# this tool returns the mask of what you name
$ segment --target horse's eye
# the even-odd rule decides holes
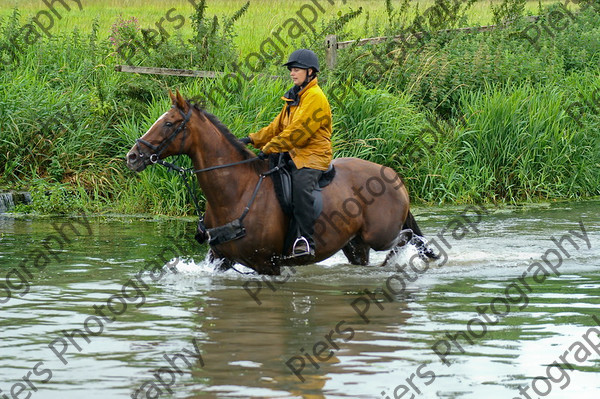
[[[171,122],[167,122],[164,124],[168,127],[172,127],[173,125],[173,123]]]

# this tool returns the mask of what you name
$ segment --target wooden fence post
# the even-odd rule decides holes
[[[336,65],[337,61],[337,35],[326,35],[326,64],[329,69],[334,69]]]

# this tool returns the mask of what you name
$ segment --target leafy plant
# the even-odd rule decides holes
[[[125,20],[120,16],[113,24],[110,29],[109,39],[115,50],[120,48],[125,44],[130,43],[137,39],[140,31],[140,25],[138,19],[135,17]]]
[[[493,23],[498,25],[509,22],[509,21],[513,21],[519,18],[523,15],[527,1],[528,0],[502,0],[501,4],[496,5],[490,0],[490,6],[492,11],[493,17]]]
[[[233,41],[236,35],[234,28],[234,24],[246,13],[250,5],[249,0],[230,17],[223,17],[222,22],[219,22],[219,18],[215,15],[211,17],[206,16],[206,0],[201,0],[197,6],[194,13],[191,17],[193,32],[193,37],[189,41],[193,49],[192,56],[196,65],[206,67],[207,69],[214,68],[218,70],[223,70],[236,56],[235,47]]]

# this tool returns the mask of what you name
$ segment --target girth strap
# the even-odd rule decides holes
[[[209,229],[207,231],[209,239],[209,245],[215,245],[245,237],[246,231],[243,225],[243,220],[247,215],[252,205],[265,178],[269,175],[279,170],[278,166],[270,170],[261,174],[252,194],[252,195],[240,217],[224,225]]]

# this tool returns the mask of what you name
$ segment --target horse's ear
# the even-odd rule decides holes
[[[178,89],[176,91],[175,105],[176,103],[177,107],[185,112],[187,112],[188,105],[187,104],[185,100],[180,93]]]
[[[176,98],[172,91],[171,92],[170,88],[168,92],[172,102],[172,105],[175,105],[176,103]]]

